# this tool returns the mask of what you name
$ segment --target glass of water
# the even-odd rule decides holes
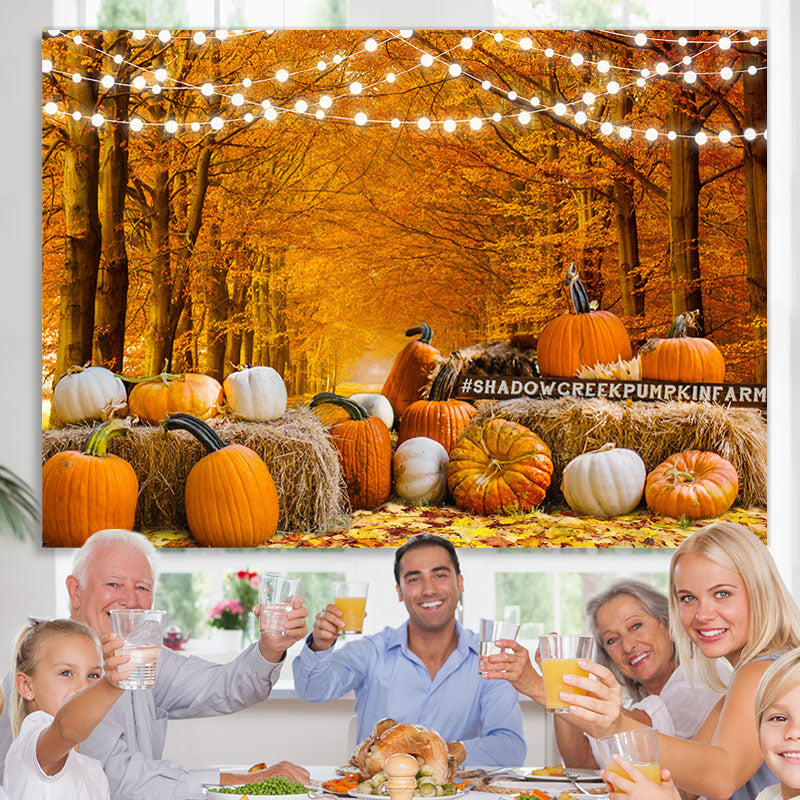
[[[120,688],[137,690],[154,688],[157,668],[161,650],[166,612],[147,609],[112,609],[110,613],[113,631],[123,642],[123,648],[117,653],[130,655],[130,661],[121,667],[130,672],[129,677],[119,682]]]
[[[479,673],[483,674],[486,668],[486,660],[488,656],[502,652],[500,648],[493,643],[499,639],[511,639],[516,640],[520,626],[519,624],[500,620],[481,618],[479,630],[480,645],[479,654]]]

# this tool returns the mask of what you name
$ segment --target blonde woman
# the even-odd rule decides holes
[[[674,554],[670,567],[670,624],[681,662],[686,664],[693,654],[697,672],[706,684],[721,691],[725,688],[716,668],[718,660],[725,659],[735,671],[729,687],[691,742],[659,734],[660,765],[669,769],[677,788],[713,800],[753,800],[762,789],[778,782],[761,755],[753,703],[759,681],[772,662],[788,650],[800,646],[800,614],[783,582],[767,549],[752,532],[742,526],[721,521],[704,527],[685,540]],[[587,695],[564,692],[561,699],[571,704],[568,720],[595,737],[643,726],[622,713],[620,686],[609,669],[591,662],[580,662],[599,681],[570,675],[565,682],[587,691]],[[645,800],[634,786],[627,795],[628,800]]]

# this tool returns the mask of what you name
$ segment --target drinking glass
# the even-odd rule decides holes
[[[349,581],[333,581],[332,586],[334,598],[334,604],[341,610],[345,624],[343,631],[344,635],[362,634],[369,583],[365,582]]]
[[[260,584],[259,599],[260,603],[259,614],[259,628],[261,633],[277,635],[284,635],[287,612],[291,609],[299,584],[299,578],[291,578],[275,573],[261,573],[260,578]]]
[[[119,682],[120,688],[137,690],[154,688],[157,668],[161,650],[166,612],[147,609],[112,609],[110,613],[113,632],[123,640],[123,647],[117,653],[130,655],[130,661],[120,668],[130,671],[129,677]]]
[[[586,695],[586,691],[563,683],[563,675],[568,673],[588,677],[589,673],[578,667],[578,659],[590,660],[593,652],[593,637],[587,636],[550,634],[539,636],[539,642],[547,711],[553,713],[569,713],[569,704],[561,700],[559,695],[563,691]]]
[[[497,647],[494,642],[499,639],[512,639],[516,640],[520,626],[519,624],[500,620],[481,618],[479,629],[480,646],[479,651],[479,673],[483,674],[487,667],[486,659],[491,655],[502,652],[501,648]]]
[[[641,728],[610,735],[599,738],[598,743],[605,768],[625,777],[629,777],[622,767],[613,760],[613,754],[619,754],[631,762],[650,780],[657,784],[661,783],[660,769],[657,746],[657,735],[654,728]],[[614,791],[622,792],[621,788]]]

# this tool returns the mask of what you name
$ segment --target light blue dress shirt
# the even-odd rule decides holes
[[[467,752],[466,765],[517,766],[523,764],[527,749],[523,735],[522,717],[516,690],[505,680],[486,680],[478,674],[478,635],[456,623],[458,646],[432,679],[421,658],[407,649],[408,622],[398,628],[385,628],[382,632],[321,651],[312,651],[307,643],[293,663],[295,688],[299,697],[312,702],[326,702],[340,697],[352,689],[355,693],[355,708],[358,720],[357,735],[359,742],[370,735],[377,721],[388,716],[399,722],[413,722],[435,730],[447,741],[456,740],[463,742]]]

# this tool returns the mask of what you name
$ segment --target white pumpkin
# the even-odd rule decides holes
[[[115,412],[124,410],[127,405],[127,397],[125,387],[121,379],[108,369],[98,366],[93,366],[86,368],[74,367],[61,377],[54,388],[52,404],[56,416],[64,423],[74,423],[96,419],[108,420]]]
[[[395,482],[395,490],[398,496],[419,505],[437,505],[444,499],[447,487],[447,469],[449,460],[447,452],[439,442],[427,437],[413,437],[399,445],[393,457],[393,471]]]
[[[350,396],[350,400],[362,406],[370,416],[375,416],[382,420],[390,431],[394,420],[394,413],[391,403],[387,397],[382,394],[358,393]]]
[[[287,392],[283,379],[275,369],[265,366],[256,366],[243,369],[232,373],[225,378],[223,386],[229,410],[235,417],[255,421],[269,421],[277,419],[284,414],[287,404]]]
[[[576,457],[567,464],[563,474],[561,490],[569,506],[578,513],[603,518],[625,514],[634,509],[640,502],[646,479],[646,467],[640,456],[632,450],[617,447],[613,444],[606,444],[598,450],[588,452]]]

